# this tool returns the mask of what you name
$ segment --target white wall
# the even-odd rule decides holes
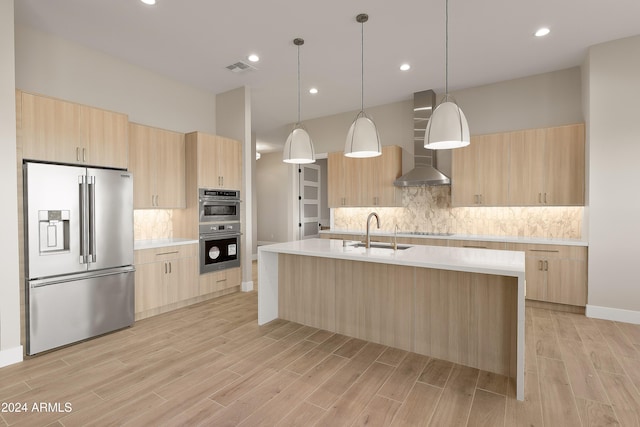
[[[255,142],[251,130],[251,105],[250,90],[246,87],[240,87],[216,96],[216,110],[217,133],[221,136],[236,139],[242,143],[242,179],[241,198],[243,202],[241,206],[242,228],[241,249],[242,291],[249,291],[253,289],[252,274],[253,234],[253,172],[255,165]]]
[[[17,25],[15,29],[15,53],[16,87],[22,90],[46,95],[127,114],[130,121],[180,132],[202,131],[216,134],[215,112],[215,94],[192,87],[123,61],[117,58],[29,27]]]
[[[0,209],[0,233],[2,240],[0,247],[0,269],[1,273],[0,288],[0,367],[22,361],[23,351],[20,342],[20,318],[18,240],[17,227],[18,223],[17,208],[16,127],[14,44],[13,0],[0,0],[0,193],[3,197],[2,209]]]
[[[640,96],[640,35],[591,47],[586,65],[589,69],[588,77],[589,115],[588,127],[590,156],[589,161],[589,288],[587,314],[591,316],[640,323],[640,277],[638,273],[640,226],[640,166],[640,126],[638,100]]]
[[[290,233],[289,226],[292,219],[289,214],[292,210],[293,201],[291,195],[289,180],[290,169],[295,167],[282,162],[282,152],[262,154],[261,159],[257,161],[256,172],[256,184],[255,191],[257,195],[258,214],[257,219],[258,242],[284,242],[290,240]]]

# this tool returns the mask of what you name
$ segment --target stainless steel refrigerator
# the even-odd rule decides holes
[[[44,351],[132,325],[134,321],[133,215],[133,176],[127,171],[26,162],[23,166],[24,179],[26,315],[27,354],[32,355]]]

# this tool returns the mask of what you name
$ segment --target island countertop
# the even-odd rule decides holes
[[[351,245],[343,246],[343,241],[328,239],[308,239],[262,246],[258,247],[259,251],[311,256],[359,261],[382,263],[427,268],[469,272],[498,275],[524,277],[525,267],[525,252],[513,251],[451,247],[416,245],[404,249],[394,251],[390,249],[355,247]]]

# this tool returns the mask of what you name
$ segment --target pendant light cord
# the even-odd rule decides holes
[[[298,118],[297,122],[300,123],[301,111],[301,107],[300,82],[300,45],[298,45],[297,48],[297,67],[298,71],[297,75],[298,85],[297,89],[298,91]]]
[[[446,0],[445,15],[445,33],[446,31],[445,38],[445,95],[448,95],[448,49],[449,39],[448,41],[449,34],[448,25],[449,21],[448,12],[448,0]]]
[[[361,22],[361,111],[364,111],[364,22],[365,21]]]

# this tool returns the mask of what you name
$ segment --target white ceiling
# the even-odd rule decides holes
[[[252,126],[262,149],[283,144],[287,132],[283,126],[297,120],[297,51],[291,40],[299,36],[306,40],[301,50],[302,120],[360,109],[360,25],[354,19],[358,13],[369,13],[369,22],[364,24],[365,108],[411,98],[414,92],[430,88],[441,94],[444,90],[445,0],[321,0],[317,1],[285,0],[157,0],[156,6],[148,6],[137,0],[16,0],[15,6],[16,21],[105,52],[156,72],[214,93],[219,93],[244,85],[251,87],[252,107]],[[450,89],[454,90],[566,68],[583,64],[588,46],[640,33],[640,0],[450,0],[449,73]],[[261,56],[256,71],[240,74],[231,73],[224,67],[238,61],[244,61],[251,52]],[[553,32],[544,38],[533,38],[533,31],[547,25]],[[413,66],[409,72],[400,72],[399,65],[407,61]],[[313,85],[321,92],[311,96],[307,89]]]

